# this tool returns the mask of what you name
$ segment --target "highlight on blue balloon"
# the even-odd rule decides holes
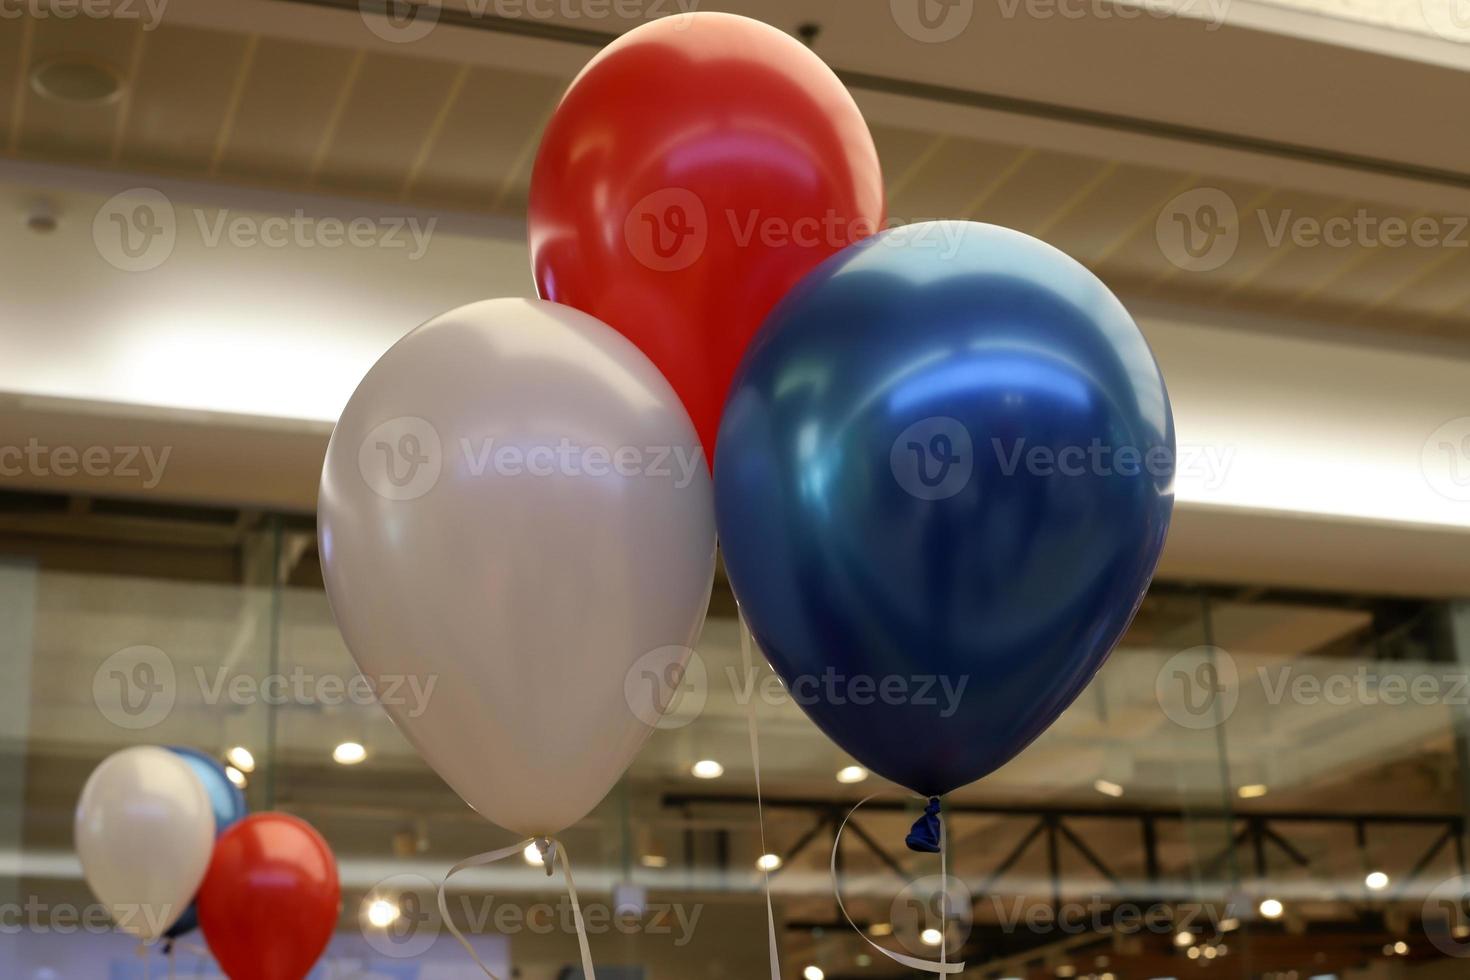
[[[1057,718],[1093,677],[1136,613],[1162,550],[1173,504],[1174,426],[1165,385],[1147,343],[1119,299],[1084,266],[1037,239],[1004,228],[969,222],[935,222],[892,229],[845,250],[810,273],[772,312],[737,371],[720,429],[715,470],[717,523],[726,566],[740,607],[764,653],[792,690],[808,678],[821,678],[822,696],[799,702],[821,729],[870,770],[928,797],[941,796],[1006,764]],[[921,825],[911,843],[929,844]]]

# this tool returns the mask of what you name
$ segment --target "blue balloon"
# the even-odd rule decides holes
[[[225,768],[214,757],[187,747],[169,746],[168,750],[183,758],[200,780],[208,795],[215,819],[216,840],[230,827],[244,818],[247,812],[244,795],[228,778]],[[172,941],[198,928],[197,903],[192,903],[185,912],[163,936]]]
[[[1004,765],[1049,726],[1086,686],[1128,626],[1148,586],[1165,539],[1172,509],[1175,442],[1171,408],[1157,364],[1128,312],[1099,279],[1059,250],[1019,232],[970,222],[934,222],[891,229],[833,256],[807,276],[771,313],[737,370],[719,433],[715,472],[717,523],[729,580],[755,637],[789,692],[823,731],[871,771],[927,796],[941,796]]]

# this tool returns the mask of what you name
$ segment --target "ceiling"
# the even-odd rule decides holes
[[[1210,309],[1238,308],[1350,326],[1464,336],[1470,323],[1470,233],[1459,216],[1470,213],[1470,174],[1442,169],[1439,152],[1462,138],[1464,126],[1419,132],[1417,147],[1383,138],[1380,157],[1362,157],[1360,146],[1308,147],[1280,141],[1267,116],[1257,133],[1199,131],[1164,116],[1178,111],[1164,92],[1151,122],[1140,114],[1135,80],[1121,73],[1077,94],[1083,104],[1113,93],[1132,116],[1023,100],[1001,103],[1005,123],[992,125],[990,105],[964,106],[961,90],[934,85],[968,80],[909,58],[910,78],[848,73],[872,123],[896,219],[971,218],[1014,227],[1055,243],[1129,298],[1179,300]],[[23,18],[0,37],[0,146],[10,158],[394,201],[418,207],[520,218],[540,130],[571,77],[602,36],[582,22],[551,41],[524,37],[524,19],[448,16],[420,43],[384,42],[378,18],[333,5],[251,0],[230,16],[204,0],[169,7],[156,23],[143,13],[133,19]],[[1338,75],[1315,74],[1305,55],[1322,47],[1223,27],[1203,51],[1292,57],[1301,73],[1278,112],[1300,114],[1305,92],[1315,93],[1318,113],[1335,113],[1363,82],[1350,53],[1337,52]],[[34,77],[58,64],[102,66],[123,80],[118,96],[102,104],[74,104],[41,93]],[[1431,84],[1414,104],[1470,95],[1470,75],[1379,57],[1368,62],[1394,84]],[[851,23],[832,19],[815,45],[839,66],[877,64],[892,23],[867,24],[868,43],[857,45]],[[1226,260],[1193,261],[1180,235],[1202,205],[1212,205],[1239,237]],[[1130,40],[1179,57],[1182,41],[1161,31],[1186,29],[1154,17],[1133,27]],[[1239,78],[1194,112],[1189,122],[1211,121],[1219,102],[1238,108],[1260,97]],[[1076,38],[1050,39],[1064,27],[1021,20],[995,25],[1021,41],[1076,44]],[[1422,223],[1424,246],[1395,246],[1382,239],[1383,222]],[[1344,243],[1323,245],[1282,231],[1301,222],[1342,232]],[[1364,93],[1357,109],[1383,125],[1382,110]],[[1338,117],[1333,132],[1353,131],[1355,121]],[[1278,74],[1291,66],[1271,60],[1260,71]],[[1424,158],[1416,164],[1396,158],[1411,150]],[[983,86],[987,69],[962,91]],[[1203,27],[1184,36],[1195,45]]]

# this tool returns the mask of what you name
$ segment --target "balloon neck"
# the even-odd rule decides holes
[[[541,837],[534,840],[534,844],[541,857],[546,876],[551,877],[554,871],[554,864],[557,842],[545,837]]]
[[[914,825],[906,839],[906,844],[910,850],[920,853],[939,854],[942,848],[941,803],[939,797],[931,797],[927,805],[924,813]]]

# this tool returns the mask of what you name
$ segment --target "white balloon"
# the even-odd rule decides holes
[[[107,907],[117,927],[144,940],[157,939],[187,910],[204,878],[214,847],[215,819],[205,787],[186,761],[166,749],[146,746],[124,749],[105,759],[90,776],[78,801],[75,824],[75,844],[85,877],[98,901]]]
[[[319,535],[327,593],[346,644],[392,718],[421,754],[472,807],[497,824],[527,836],[552,836],[589,814],[621,777],[658,721],[665,678],[678,676],[703,623],[713,579],[715,544],[711,480],[692,424],[671,386],[636,346],[592,316],[541,300],[501,299],[464,306],[422,325],[390,349],[366,375],[341,416],[328,448],[319,497]],[[649,670],[653,683],[629,682]]]

